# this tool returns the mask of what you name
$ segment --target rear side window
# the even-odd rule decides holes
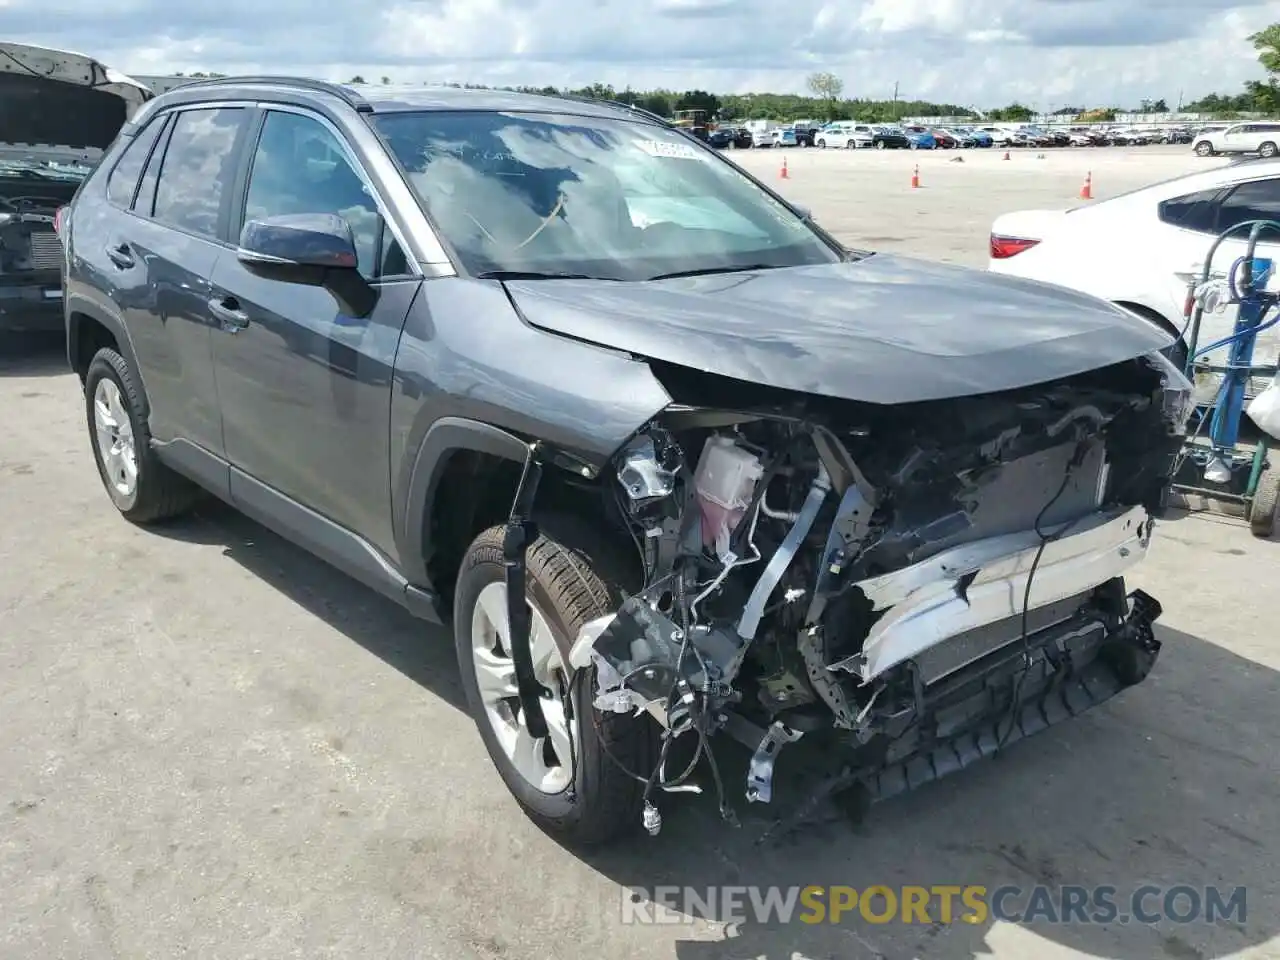
[[[124,150],[111,172],[107,183],[107,197],[113,204],[128,208],[131,204],[140,176],[158,136],[164,124],[164,118],[155,118],[134,137]]]
[[[1214,202],[1221,192],[1220,188],[1215,188],[1165,200],[1158,205],[1158,216],[1161,221],[1172,226],[1207,233],[1216,233],[1215,227],[1217,210]]]
[[[244,108],[209,108],[183,111],[177,115],[162,164],[156,190],[153,216],[156,220],[200,236],[217,239],[220,215],[235,173],[236,143],[245,115]]]
[[[133,210],[140,215],[151,218],[153,212],[156,188],[160,169],[164,157],[172,127],[171,117],[166,117],[166,124],[160,135],[148,161],[133,201]]]
[[[1254,220],[1280,220],[1280,178],[1247,182],[1239,185],[1222,203],[1217,225],[1219,231],[1243,222]]]

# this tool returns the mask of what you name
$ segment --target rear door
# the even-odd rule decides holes
[[[209,280],[224,246],[218,238],[228,211],[232,180],[250,109],[242,107],[200,107],[158,115],[123,154],[108,180],[107,204],[114,209],[93,227],[94,241],[87,253],[97,259],[129,331],[151,406],[150,428],[157,441],[184,440],[220,457],[223,443],[210,341]],[[90,219],[80,216],[76,225],[78,239]]]
[[[135,199],[130,236],[121,236],[115,252],[146,265],[147,294],[130,327],[140,353],[147,352],[148,391],[163,394],[173,422],[152,425],[157,439],[184,439],[219,457],[224,455],[219,397],[213,370],[211,335],[216,323],[209,306],[213,269],[227,247],[220,238],[229,212],[237,158],[247,131],[251,108],[235,106],[189,108],[175,113],[166,133],[162,151],[154,152]]]
[[[341,215],[351,227],[359,255],[359,270],[379,294],[369,318],[346,317],[326,289],[265,279],[246,270],[230,252],[217,263],[212,295],[223,310],[240,318],[214,334],[216,364],[233,497],[246,504],[278,492],[394,553],[390,504],[389,417],[393,366],[401,330],[420,282],[417,269],[410,264],[355,152],[337,128],[311,112],[274,106],[264,111],[249,160],[243,196],[238,200],[228,236],[238,236],[245,221],[287,214],[324,213]]]

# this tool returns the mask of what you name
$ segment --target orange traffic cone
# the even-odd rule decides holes
[[[1080,199],[1088,200],[1092,199],[1091,176],[1091,172],[1087,172],[1086,177],[1079,194]]]
[[[915,189],[920,187],[919,168],[916,164],[911,180],[911,188]]]
[[[789,179],[789,175],[787,163],[787,160],[784,156],[779,173],[780,179]]]
[[[1006,151],[1003,156],[1003,160],[1007,161],[1011,159],[1010,152]]]

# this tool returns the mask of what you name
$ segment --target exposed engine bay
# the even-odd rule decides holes
[[[20,276],[42,272],[51,274],[55,284],[61,261],[61,248],[54,229],[54,221],[58,208],[68,202],[75,191],[76,183],[43,183],[16,179],[16,174],[6,175],[0,168],[0,276]]]
[[[688,734],[713,768],[723,814],[731,818],[709,737],[723,731],[754,750],[744,791],[749,802],[771,801],[774,762],[782,746],[806,736],[838,747],[844,777],[883,797],[932,779],[1104,699],[1147,674],[1159,648],[1151,627],[1160,607],[1142,592],[1126,595],[1123,574],[1145,554],[1191,411],[1188,384],[1158,353],[1048,384],[997,394],[892,406],[833,401],[756,387],[744,392],[687,371],[679,394],[700,402],[667,408],[617,453],[607,495],[616,520],[632,536],[645,582],[615,613],[585,625],[572,650],[573,666],[596,668],[596,708],[621,713],[648,711],[667,731],[651,790],[678,789],[690,770],[671,777],[664,766],[671,741]],[[662,818],[646,796],[645,826],[656,834]]]

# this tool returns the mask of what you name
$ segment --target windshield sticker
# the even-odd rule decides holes
[[[659,141],[646,140],[633,142],[636,148],[654,157],[702,160],[703,158],[692,145]]]

